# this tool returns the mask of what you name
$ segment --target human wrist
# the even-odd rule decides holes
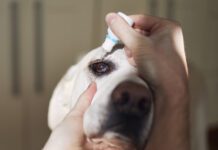
[[[163,98],[166,103],[168,103],[169,106],[174,107],[178,105],[185,104],[189,102],[189,93],[188,80],[183,80],[179,79],[181,80],[175,80],[173,84],[169,85],[170,84],[165,84],[157,90],[158,93],[159,91],[162,98]]]
[[[190,148],[189,117],[190,113],[189,112],[189,96],[186,94],[183,95],[180,95],[180,97],[176,97],[172,98],[172,97],[158,95],[155,100],[155,111],[154,116],[153,127],[151,132],[151,136],[148,143],[148,148],[147,146],[146,150],[158,150],[161,146],[163,150],[175,150],[173,149],[182,150],[189,150]]]

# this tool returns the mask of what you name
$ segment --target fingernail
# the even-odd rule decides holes
[[[96,84],[93,80],[89,85],[88,88],[89,88],[95,85]]]
[[[88,90],[87,94],[86,92],[88,100],[92,101],[93,96],[95,95],[96,91],[97,90],[95,86],[96,86],[96,83],[94,81],[90,83],[87,89]],[[94,87],[95,87],[95,88],[94,89]]]
[[[107,13],[106,20],[107,22],[111,24],[117,17],[117,14],[115,13],[109,13],[108,15]]]
[[[93,82],[92,82],[88,85],[87,89],[88,89],[92,86]]]

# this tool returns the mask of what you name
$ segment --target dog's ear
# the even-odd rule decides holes
[[[53,93],[52,97],[50,101],[48,113],[48,125],[50,129],[54,129],[64,118],[66,116],[70,109],[71,99],[71,95],[73,87],[73,83],[75,79],[77,70],[77,65],[73,65],[62,78],[61,80],[56,87]]]

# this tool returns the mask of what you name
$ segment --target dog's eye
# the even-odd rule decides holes
[[[90,70],[97,76],[101,76],[107,74],[109,74],[113,69],[114,68],[112,63],[111,62],[101,61],[97,61],[92,63],[89,65]]]

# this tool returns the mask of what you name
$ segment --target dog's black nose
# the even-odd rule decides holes
[[[113,90],[111,98],[112,98],[112,102],[114,106],[115,110],[122,114],[126,114],[140,116],[145,114],[149,112],[150,111],[152,96],[150,89],[147,87],[138,83],[136,83],[132,81],[126,81],[121,83]]]

